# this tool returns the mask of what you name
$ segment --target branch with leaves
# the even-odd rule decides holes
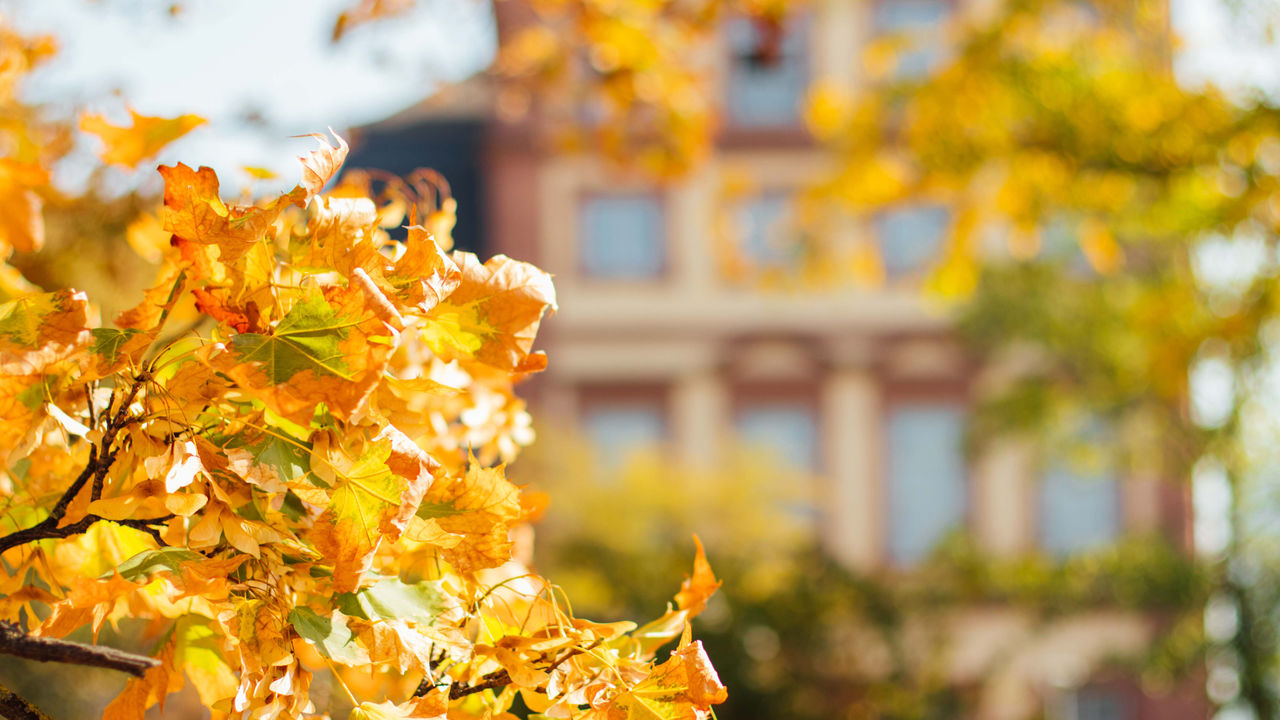
[[[687,625],[719,585],[701,553],[671,609],[652,624],[596,623],[572,616],[552,585],[513,561],[512,530],[537,510],[505,476],[505,466],[532,437],[514,384],[548,362],[533,346],[541,318],[556,306],[549,275],[517,260],[449,251],[456,204],[439,175],[425,171],[377,191],[357,176],[324,194],[345,158],[347,144],[318,136],[319,148],[301,158],[302,180],[290,191],[252,203],[224,200],[213,169],[163,165],[164,199],[152,224],[164,230],[159,277],[138,303],[102,327],[84,292],[19,287],[0,296],[0,450],[9,460],[0,482],[0,654],[121,669],[136,676],[105,711],[112,719],[138,718],[191,677],[201,701],[217,714],[302,717],[323,715],[309,694],[314,673],[327,669],[356,705],[352,717],[467,717],[480,705],[485,716],[504,712],[519,690],[541,711],[598,717],[641,710],[704,718],[726,693]],[[156,631],[152,659],[63,640],[81,627],[97,631],[126,617],[146,619]],[[151,135],[179,132],[191,119],[168,124],[137,116],[131,126],[105,131],[100,118],[88,123],[114,158],[136,161],[152,151]],[[3,706],[16,717],[38,716],[30,704],[6,692]],[[657,650],[678,637],[678,650],[660,661]],[[361,682],[377,675],[395,678],[387,688]],[[408,225],[407,239],[392,241],[388,228]]]

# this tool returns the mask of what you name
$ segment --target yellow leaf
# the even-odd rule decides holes
[[[105,146],[100,156],[103,162],[132,168],[142,161],[156,154],[168,144],[186,134],[195,128],[206,123],[205,119],[197,115],[187,114],[172,118],[144,116],[130,109],[131,123],[128,127],[112,125],[101,115],[83,115],[79,122],[81,130],[97,135]]]
[[[41,199],[32,189],[48,184],[48,173],[38,165],[21,163],[4,157],[0,162],[0,257],[7,256],[12,248],[25,253],[40,249],[44,240],[44,228],[41,212],[43,204]]]
[[[1093,268],[1101,274],[1110,274],[1118,270],[1124,263],[1124,252],[1107,226],[1095,218],[1089,218],[1081,223],[1079,243],[1082,251]]]
[[[149,262],[158,263],[162,258],[164,250],[170,247],[171,233],[167,232],[158,218],[150,213],[142,213],[126,227],[126,240],[138,255]]]
[[[707,601],[722,584],[714,575],[706,557],[704,548],[699,538],[695,535],[696,552],[693,571],[692,575],[683,582],[680,590],[676,597],[677,606],[682,610],[688,610],[690,619],[700,613],[705,607]]]
[[[429,315],[425,339],[432,350],[448,358],[467,357],[506,371],[529,372],[543,369],[546,363],[545,354],[532,352],[532,347],[542,316],[555,308],[555,292],[549,275],[531,265],[498,255],[483,264],[471,253],[455,253],[453,258],[461,271],[461,283],[445,301],[436,306]]]

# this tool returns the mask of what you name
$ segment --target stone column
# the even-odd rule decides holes
[[[826,382],[822,396],[825,461],[829,472],[826,492],[819,494],[824,528],[824,544],[835,558],[853,569],[868,570],[880,565],[884,554],[884,536],[885,498],[882,478],[882,429],[880,392],[873,374],[863,369],[837,369]]]
[[[729,423],[726,392],[722,380],[709,370],[698,370],[678,378],[672,387],[671,400],[671,415],[672,441],[682,460],[698,467],[709,467],[717,462],[720,449],[720,433]]]

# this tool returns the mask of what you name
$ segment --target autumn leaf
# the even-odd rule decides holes
[[[369,657],[366,651],[356,643],[348,625],[346,616],[340,611],[335,610],[330,617],[324,617],[307,607],[299,607],[292,610],[289,615],[289,621],[299,636],[313,644],[325,657],[353,666],[369,661]]]
[[[423,338],[433,351],[447,358],[472,358],[505,371],[531,372],[545,368],[545,354],[532,352],[532,347],[542,316],[555,308],[555,292],[549,275],[528,264],[512,260],[502,255],[495,256],[482,265],[472,253],[455,253],[453,257],[461,272],[460,284],[445,301],[435,306],[429,315]]]
[[[308,135],[317,140],[320,148],[299,158],[303,169],[301,184],[310,197],[319,194],[341,166],[345,159],[349,149],[346,141],[335,133],[332,134],[338,143],[336,147],[330,144],[325,136],[318,134]]]
[[[339,14],[332,30],[332,42],[338,42],[353,28],[366,23],[395,16],[412,8],[416,0],[358,0],[355,4]]]
[[[385,578],[370,586],[353,593],[342,593],[334,597],[335,603],[346,615],[373,621],[385,621],[402,620],[424,625],[432,623],[443,608],[443,589],[437,582],[422,582],[414,584],[405,584],[397,578]]]
[[[80,129],[98,136],[105,146],[100,155],[103,162],[133,168],[143,160],[153,156],[171,142],[183,136],[195,128],[206,123],[205,119],[197,115],[187,114],[172,118],[143,116],[130,108],[131,124],[126,126],[117,126],[110,123],[101,115],[85,114],[80,119]]]
[[[387,701],[381,703],[363,702],[353,708],[346,720],[413,720],[423,718],[413,708],[400,705]]]
[[[308,196],[301,186],[263,206],[226,205],[219,197],[219,180],[212,168],[202,167],[196,171],[181,163],[174,166],[161,166],[159,170],[165,181],[164,204],[161,215],[164,230],[188,241],[219,247],[223,262],[231,262],[241,257],[256,243],[261,240],[287,205],[304,206]]]
[[[84,349],[91,340],[89,324],[87,295],[69,290],[61,290],[56,292],[30,296],[0,304],[0,374],[21,375],[39,372],[59,361],[65,360]]]
[[[32,252],[42,247],[44,240],[44,226],[41,214],[43,202],[35,189],[48,184],[48,172],[38,165],[18,162],[8,158],[0,158],[0,257],[6,257],[13,248],[23,252]]]
[[[236,679],[228,662],[224,644],[213,628],[209,618],[192,614],[187,614],[178,619],[174,630],[175,664],[189,679],[206,707],[214,707],[217,703],[233,696],[236,689]]]
[[[395,331],[367,309],[365,295],[357,288],[330,287],[325,290],[313,286],[289,310],[276,326],[265,333],[239,333],[233,336],[227,352],[215,354],[212,359],[215,366],[243,385],[282,415],[300,421],[307,420],[321,401],[335,414],[346,417],[357,411],[379,381],[394,346]]]
[[[617,696],[609,710],[609,718],[683,720],[696,720],[702,717],[709,705],[723,703],[727,698],[727,691],[713,668],[699,640],[676,650],[667,661],[653,668],[648,677]]]
[[[690,618],[699,614],[704,610],[707,601],[723,583],[716,579],[707,560],[704,548],[699,538],[695,534],[694,538],[696,549],[693,572],[691,576],[685,580],[676,596],[676,602],[679,609],[688,611]]]
[[[394,540],[403,532],[429,487],[439,466],[397,430],[388,425],[348,467],[336,467],[336,483],[329,492],[329,503],[315,523],[311,533],[316,547],[334,566],[334,587],[337,592],[349,592],[357,589],[377,547],[383,539]]]
[[[175,648],[171,635],[156,658],[161,664],[147,670],[141,678],[131,679],[122,693],[115,698],[103,711],[103,720],[143,720],[147,709],[158,703],[163,708],[164,700],[168,694],[181,688],[183,682],[182,671],[174,665]]]
[[[417,511],[417,517],[422,521],[414,532],[416,538],[442,546],[442,556],[460,571],[469,571],[501,565],[510,558],[509,526],[521,515],[518,489],[505,479],[503,467],[484,468],[473,461],[462,476],[437,481],[428,491]]]

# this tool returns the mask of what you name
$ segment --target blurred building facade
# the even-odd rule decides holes
[[[950,214],[945,206],[925,201],[901,205],[872,217],[851,217],[834,231],[848,244],[874,243],[885,282],[875,289],[764,289],[761,279],[793,261],[794,198],[833,161],[805,132],[800,110],[810,78],[859,84],[862,48],[879,35],[895,33],[908,39],[895,73],[925,74],[943,57],[942,26],[960,8],[951,0],[818,1],[787,25],[777,58],[759,63],[753,24],[730,20],[706,54],[717,77],[724,124],[712,157],[686,178],[660,183],[620,170],[600,156],[563,150],[544,134],[536,116],[504,121],[490,79],[479,78],[356,132],[349,166],[372,166],[399,173],[430,165],[450,178],[462,209],[455,238],[465,248],[530,261],[554,274],[561,311],[545,323],[541,342],[553,361],[529,387],[536,418],[578,427],[606,459],[658,444],[688,463],[712,463],[734,438],[774,453],[814,476],[812,525],[825,550],[853,570],[884,573],[907,572],[950,534],[961,530],[996,558],[1038,552],[1062,557],[1131,536],[1163,536],[1190,553],[1191,507],[1185,484],[1049,464],[1021,445],[994,446],[972,458],[964,450],[966,413],[991,374],[974,363],[954,337],[945,311],[921,296],[920,282],[940,256]],[[1159,618],[1104,610],[1063,618],[1047,629],[1028,614],[997,607],[957,612],[950,671],[959,683],[982,686],[981,720],[1171,720],[1207,717],[1202,691],[1187,686],[1154,697],[1130,679],[1098,672],[1108,658],[1141,652],[1162,631]],[[500,13],[521,14],[517,4],[498,3]]]

